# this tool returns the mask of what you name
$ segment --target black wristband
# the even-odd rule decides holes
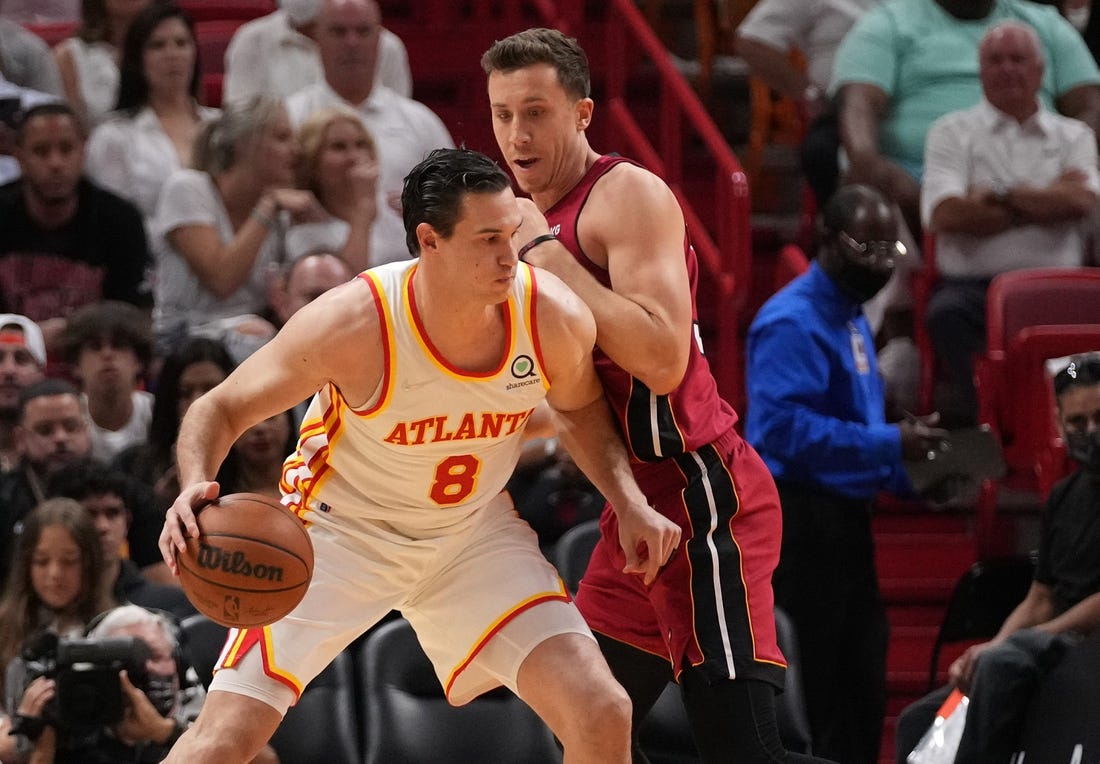
[[[537,236],[520,248],[518,252],[518,257],[521,261],[529,251],[543,243],[550,241],[556,241],[557,237],[553,234],[548,233]]]

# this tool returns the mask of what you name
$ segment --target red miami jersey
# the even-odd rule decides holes
[[[679,385],[667,395],[656,395],[642,382],[617,365],[597,345],[593,354],[595,365],[610,404],[619,420],[627,444],[635,458],[644,462],[658,461],[692,451],[716,440],[734,427],[738,416],[720,396],[699,342],[696,322],[687,368]],[[579,218],[595,184],[606,173],[618,164],[633,161],[617,156],[601,156],[592,166],[581,181],[545,213],[551,232],[602,285],[611,289],[610,274],[587,258],[580,244],[577,232]],[[685,233],[684,255],[690,281],[693,323],[698,321],[695,297],[698,274],[697,257]]]

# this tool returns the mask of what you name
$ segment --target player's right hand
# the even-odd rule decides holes
[[[158,545],[166,564],[174,575],[178,575],[176,560],[176,554],[186,550],[186,537],[198,538],[200,534],[194,512],[218,498],[220,488],[217,482],[206,481],[193,484],[184,488],[167,511],[164,525],[158,541]]]
[[[660,570],[668,561],[679,544],[681,533],[680,527],[648,505],[641,506],[623,511],[616,508],[619,530],[619,542],[626,558],[626,564],[623,569],[624,573],[642,575],[644,585],[649,586],[654,582]]]

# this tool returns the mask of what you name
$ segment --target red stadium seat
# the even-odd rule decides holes
[[[74,35],[79,25],[77,22],[52,22],[48,23],[30,23],[23,25],[27,30],[35,34],[44,40],[51,47],[55,46],[62,41]]]
[[[179,4],[183,8],[188,11],[196,22],[227,20],[246,21],[260,17],[272,12],[276,9],[276,3],[272,0],[182,0]]]
[[[1066,466],[1057,432],[1051,379],[1044,366],[1047,359],[1100,348],[1100,268],[1031,269],[1002,274],[991,282],[987,303],[987,350],[977,365],[979,419],[998,432],[1009,471],[1008,483],[1025,490],[1035,490],[1045,495],[1053,483],[1065,474]]]
[[[225,52],[236,30],[245,22],[239,19],[222,19],[196,22],[195,27],[196,36],[202,70],[205,75],[225,74]]]

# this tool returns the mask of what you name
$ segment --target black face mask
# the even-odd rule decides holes
[[[1065,439],[1069,456],[1081,465],[1083,469],[1094,475],[1100,476],[1100,429],[1095,429],[1092,433],[1080,432],[1066,433]]]
[[[873,268],[855,263],[837,253],[821,266],[844,293],[857,302],[862,304],[876,295],[888,282],[893,272],[892,268]]]
[[[168,675],[147,674],[142,690],[161,716],[167,717],[175,706],[177,698],[176,675]]]

